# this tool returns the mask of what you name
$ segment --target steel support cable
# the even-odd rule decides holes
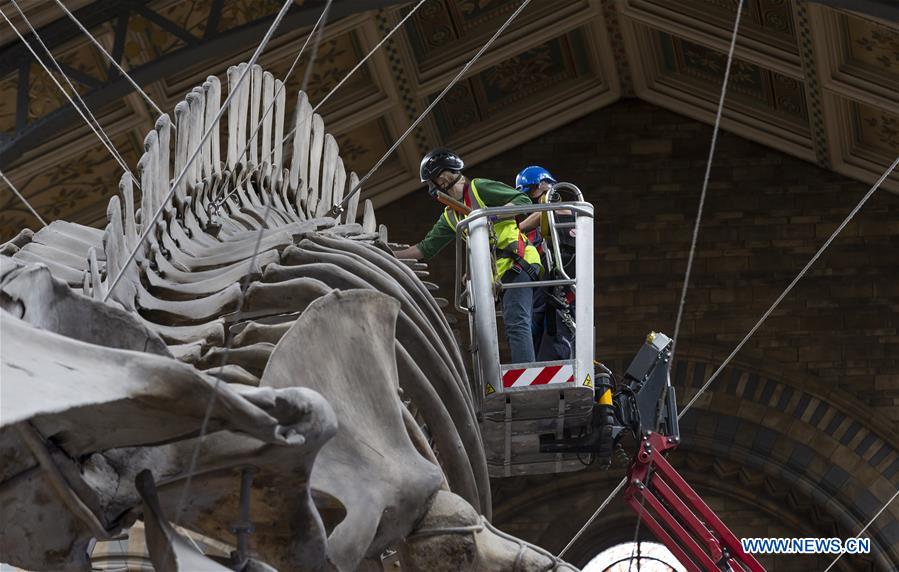
[[[687,265],[678,308],[672,342],[671,354],[667,365],[670,372],[674,358],[691,274],[707,191],[720,128],[729,77],[732,67],[732,62],[743,8],[744,0],[740,0],[738,6],[726,63],[724,78],[721,89],[707,162],[698,206],[696,219],[694,225]]]
[[[724,75],[717,108],[710,147],[692,238],[676,321],[671,352],[667,365],[669,373],[673,359],[692,268],[703,210],[709,182],[712,163],[714,158],[730,73],[741,19],[744,0],[740,0],[738,4],[730,42]],[[599,514],[620,491],[628,479],[624,477],[597,510],[558,555],[561,556],[573,545]],[[642,513],[638,513],[633,543],[637,544],[642,518]],[[641,496],[641,506],[645,506],[645,496]],[[666,397],[662,394],[660,401]],[[655,429],[658,430],[658,424]]]
[[[229,327],[225,346],[219,366],[219,374],[216,378],[212,394],[209,399],[197,439],[188,468],[186,480],[177,504],[173,522],[177,525],[190,486],[201,448],[222,382],[221,376],[233,343],[234,335]],[[274,201],[269,200],[263,213],[262,222],[256,236],[256,241],[247,272],[243,278],[237,305],[232,323],[236,324],[239,320],[244,304],[253,268],[260,249],[265,229],[265,224],[271,212]],[[305,90],[318,50],[323,34],[325,22],[333,0],[328,0],[315,27],[321,26],[318,31],[301,90]]]
[[[236,161],[244,157],[248,158],[248,152],[251,146],[256,144],[256,137],[274,106],[278,97],[286,88],[287,81],[293,72],[312,37],[315,36],[326,16],[330,6],[330,2],[328,2],[320,17],[313,26],[282,80],[278,90],[273,93],[272,100],[262,114],[258,123],[249,137],[242,151],[238,153]],[[252,171],[248,170],[244,177],[235,183],[234,188],[231,192],[219,198],[213,200],[216,211],[252,176]],[[306,86],[313,66],[309,65],[301,85]],[[282,142],[286,140],[288,136],[284,136]]]
[[[800,272],[762,316],[721,365],[704,384],[679,414],[678,419],[682,418],[704,392],[730,362],[737,353],[780,303],[817,260],[824,251],[877,190],[883,182],[896,168],[899,163],[898,156],[888,168],[835,230]],[[620,491],[628,479],[624,477],[572,540],[559,554],[560,558],[567,551],[599,514]]]
[[[101,135],[94,126],[85,114],[59,82],[44,62],[37,54],[29,42],[28,42],[2,10],[0,8],[0,14],[9,25],[47,74],[88,126],[100,140],[103,145],[125,172],[133,175],[121,157],[115,149],[104,137],[105,133]],[[75,96],[80,97],[75,90]],[[51,53],[51,61],[53,58]]]
[[[66,14],[100,51],[118,71],[143,97],[147,102],[159,115],[165,114],[156,103],[150,97],[133,79],[120,65],[115,59],[83,25],[72,12],[67,9],[61,0],[54,0]]]
[[[402,27],[407,20],[413,15],[426,0],[420,0],[409,13],[404,16],[364,57],[351,69],[337,85],[335,85],[313,109],[314,114],[344,83],[350,79],[359,68],[366,63],[369,58],[398,30]],[[293,134],[296,128],[295,127],[285,136],[285,140]]]
[[[155,226],[156,222],[191,167],[204,148],[206,142],[219,122],[224,113],[229,107],[240,86],[251,71],[253,66],[292,4],[294,0],[285,0],[280,10],[253,55],[250,61],[225,100],[212,122],[206,129],[196,148],[187,161],[178,175],[174,180],[170,189],[151,218],[148,219],[140,237],[117,275],[111,283],[103,300],[107,301],[134,259],[142,245]]]
[[[196,446],[193,452],[187,474],[187,479],[177,506],[173,522],[178,523],[180,513],[187,496],[187,492],[190,485],[192,474],[195,469],[200,449],[221,383],[221,377],[218,376],[204,416]],[[491,39],[479,53],[465,68],[469,67],[477,58],[499,35],[531,0],[525,0],[521,7],[513,14]],[[313,50],[313,55],[310,61],[309,67],[304,77],[304,84],[300,90],[305,90],[305,84],[311,75],[311,67],[314,63],[314,59],[323,33],[323,29],[319,29],[318,35]],[[248,283],[250,273],[249,271],[245,277],[238,302],[237,315],[241,312]],[[264,230],[264,226],[260,226],[251,263],[251,269],[259,250]],[[223,354],[220,366],[220,372],[226,362],[227,355],[233,342],[233,335],[229,332],[225,350]],[[263,216],[263,222],[267,219],[272,207],[272,201],[269,201]],[[325,7],[323,15],[320,19],[322,22],[331,4],[331,0],[329,0]],[[423,113],[419,120],[425,115]],[[369,174],[374,171],[374,168]]]
[[[886,178],[894,171],[899,163],[898,156],[888,168],[834,231],[782,293],[777,298],[745,336],[682,410],[678,415],[678,419],[682,418],[685,413],[690,410],[693,405],[730,362],[745,344],[795,286],[839,234],[878,189]]]
[[[562,558],[564,555],[599,515],[610,503],[624,487],[627,481],[627,477],[623,477],[617,485],[600,505],[598,508],[567,545],[559,552],[558,557]]]
[[[522,4],[518,7],[493,35],[465,65],[443,90],[406,130],[344,198],[341,202],[329,211],[328,216],[335,217],[339,216],[353,196],[360,191],[362,187],[377,170],[429,113],[455,85],[475,62],[482,56],[502,33],[532,0],[525,0]]]
[[[873,523],[889,506],[899,495],[899,489],[897,491],[868,522],[854,538],[858,540],[861,536]],[[837,556],[828,566],[823,572],[828,572],[842,557],[845,553],[845,551],[839,553]]]
[[[334,86],[312,110],[313,115],[360,67],[400,28],[411,17],[426,0],[420,0],[407,15],[377,43],[341,80],[338,84]],[[236,188],[246,182],[252,176],[248,172],[228,195],[223,196],[216,204],[216,208],[220,207],[226,200],[236,192]],[[286,143],[296,130],[296,125],[282,138]],[[261,120],[253,134],[254,136],[262,124]],[[241,152],[241,156],[246,152],[246,148]],[[286,84],[286,77],[284,81]]]
[[[25,205],[34,216],[41,222],[44,227],[48,227],[48,223],[40,216],[27,199],[23,196],[6,176],[0,170],[0,177],[7,185],[11,190]]]
[[[63,78],[75,98],[83,108],[85,112],[94,123],[99,131],[103,136],[121,165],[125,164],[124,158],[119,154],[112,141],[79,93],[50,50],[29,20],[18,4],[16,0],[9,0],[13,5],[35,38],[43,49],[47,54],[51,62],[58,72]]]
[[[631,553],[628,559],[628,567],[627,572],[631,572],[635,554],[636,554],[638,562],[638,572],[639,572],[639,548],[640,546],[638,538],[641,525],[641,521],[642,513],[639,513],[634,536],[632,543],[633,545]],[[645,495],[641,497],[641,507],[645,507]]]
[[[709,181],[717,144],[733,59],[744,4],[744,0],[740,0],[736,8],[736,12],[717,109],[709,151],[691,241],[682,289],[677,312],[670,356],[667,362],[667,368],[669,375],[674,360],[686,298],[689,287],[692,268],[695,255]],[[641,510],[638,514],[633,541],[634,546],[632,550],[628,571],[629,572],[633,562],[634,550],[639,549],[639,535],[646,498],[645,494],[640,496]],[[656,412],[660,413],[667,396],[667,385],[660,396]],[[663,417],[657,413],[654,431],[658,432]],[[647,480],[651,477],[648,473]]]

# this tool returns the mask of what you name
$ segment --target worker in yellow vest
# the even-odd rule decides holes
[[[427,154],[420,163],[420,182],[428,184],[429,193],[436,198],[438,190],[474,210],[479,208],[531,204],[529,197],[500,182],[477,178],[469,180],[461,173],[465,162],[449,149],[438,148]],[[538,252],[519,229],[518,224],[514,218],[496,220],[492,226],[495,234],[496,262],[494,281],[505,283],[520,283],[539,280],[542,267]],[[536,360],[532,334],[533,288],[515,288],[503,291],[501,296],[503,321],[513,363],[531,363]],[[418,244],[394,253],[398,258],[431,259],[455,239],[455,225],[467,215],[447,206],[429,232]]]

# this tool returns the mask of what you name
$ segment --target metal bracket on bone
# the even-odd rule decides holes
[[[254,530],[254,526],[250,519],[250,499],[253,475],[256,471],[255,467],[248,466],[241,469],[239,520],[232,524],[231,531],[235,533],[237,538],[237,550],[231,554],[236,570],[243,570],[249,559],[249,536]]]
[[[152,473],[145,468],[136,477],[135,484],[143,502],[143,520],[145,525],[146,539],[150,557],[155,569],[177,572],[226,572],[230,570],[199,552],[177,533],[163,515]]]

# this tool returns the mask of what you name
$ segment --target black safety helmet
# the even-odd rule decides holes
[[[440,175],[440,173],[447,170],[458,174],[464,167],[464,162],[458,155],[446,148],[436,148],[424,156],[420,165],[420,177],[422,183],[427,183],[431,186],[430,181]]]

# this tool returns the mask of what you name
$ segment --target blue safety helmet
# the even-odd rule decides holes
[[[543,181],[547,181],[553,184],[557,183],[556,179],[545,168],[538,166],[528,166],[519,172],[516,178],[515,185],[516,190],[523,193],[529,192],[533,188],[540,184]]]

